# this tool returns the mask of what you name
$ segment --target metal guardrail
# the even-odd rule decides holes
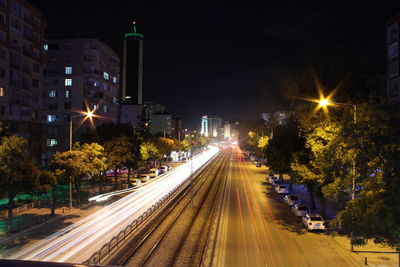
[[[27,204],[24,205],[13,209],[13,215],[17,214],[21,212],[26,211],[33,208],[41,205],[41,200],[39,200],[31,203]],[[7,217],[8,215],[8,210],[5,210],[0,213],[0,216],[3,216]]]
[[[162,205],[168,200],[185,181],[173,188],[169,193],[159,200],[154,204],[134,221],[128,225],[115,236],[107,243],[102,246],[101,249],[96,252],[86,261],[82,264],[100,264],[105,257],[110,255],[114,248],[118,247],[122,241],[123,241],[144,221],[149,217]]]
[[[169,193],[164,196],[154,204],[134,221],[128,225],[115,236],[111,240],[105,244],[86,261],[81,264],[101,264],[102,260],[107,256],[110,256],[114,248],[117,248],[120,244],[123,241],[142,223],[153,214],[156,210],[167,202],[187,180],[184,180],[179,184],[172,189]],[[200,171],[208,165],[219,153],[218,153],[210,159],[200,168],[196,172]]]

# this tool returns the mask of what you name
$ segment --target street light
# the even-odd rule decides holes
[[[72,119],[78,117],[84,116],[84,121],[87,119],[92,119],[92,118],[94,114],[94,110],[92,111],[90,110],[86,112],[79,112],[82,114],[71,116],[70,116],[69,135],[69,150],[71,153],[72,149],[72,139],[73,133],[72,128]],[[70,177],[69,192],[69,206],[71,210],[72,208],[72,177]]]
[[[325,98],[321,98],[318,102],[319,106],[322,107],[326,107],[330,105],[347,106],[349,106],[353,108],[353,123],[356,124],[357,122],[357,105],[355,104],[343,103],[330,101],[330,100]],[[356,172],[355,159],[353,159],[353,164],[352,171],[353,175],[352,182],[352,200],[355,200],[355,180]]]

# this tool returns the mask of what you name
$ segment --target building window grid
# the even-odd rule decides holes
[[[56,146],[58,144],[58,140],[56,139],[47,139],[47,146]]]
[[[72,74],[72,67],[70,66],[66,66],[65,69],[65,74],[69,74],[68,75]]]
[[[72,79],[65,79],[65,86],[72,86]]]
[[[57,95],[57,91],[53,90],[51,90],[48,92],[48,96],[51,98],[55,98]]]

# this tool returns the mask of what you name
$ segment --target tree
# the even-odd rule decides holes
[[[400,185],[399,181],[400,169],[400,108],[395,105],[387,105],[377,104],[360,106],[361,116],[358,116],[357,124],[352,127],[348,125],[343,129],[343,137],[349,139],[349,144],[355,147],[359,152],[356,159],[356,169],[359,176],[356,181],[358,190],[355,200],[348,201],[343,209],[338,214],[334,223],[339,227],[351,238],[352,244],[361,245],[367,243],[370,238],[379,243],[385,243],[400,251],[400,198]]]
[[[27,140],[17,136],[4,136],[1,138],[0,151],[0,191],[1,195],[6,194],[8,199],[8,231],[12,231],[13,209],[15,206],[14,199],[17,195],[19,193],[23,191],[29,191],[33,189],[36,170],[27,151]]]
[[[74,150],[78,150],[83,152],[87,156],[83,159],[88,166],[90,170],[90,177],[91,177],[100,182],[99,189],[100,194],[104,183],[105,173],[106,169],[107,171],[108,166],[106,162],[107,160],[104,147],[96,143],[92,143],[88,144],[86,143],[82,144],[76,143],[74,146]]]
[[[153,142],[149,142],[149,141],[141,144],[140,150],[141,156],[144,161],[153,160],[155,161],[156,160],[161,158],[162,156],[159,150]]]
[[[178,148],[175,141],[174,140],[169,138],[160,137],[154,139],[154,142],[160,153],[168,160],[168,159],[170,156],[172,151],[177,150]]]
[[[307,162],[300,162],[298,158],[290,165],[292,170],[299,182],[306,184],[310,194],[314,193],[319,197],[321,205],[320,210],[321,214],[325,217],[325,197],[323,188],[334,182],[337,177],[347,177],[350,173],[353,151],[346,148],[346,144],[339,138],[339,134],[342,128],[337,124],[329,121],[321,121],[319,125],[314,128],[314,130],[305,135],[305,147],[308,151],[309,157]]]
[[[51,191],[52,195],[51,216],[55,216],[56,200],[57,200],[56,191],[57,184],[62,180],[58,178],[62,176],[63,172],[59,170],[52,171],[48,170],[39,170],[39,168],[35,174],[36,179],[35,180],[35,190],[40,191],[48,192]]]
[[[80,190],[82,178],[86,176],[86,177],[90,175],[92,170],[90,165],[87,161],[87,156],[84,151],[75,150],[67,151],[61,153],[57,152],[54,156],[51,165],[54,166],[55,170],[60,170],[57,172],[63,173],[73,185],[75,185],[77,205],[81,204],[80,203]]]
[[[273,138],[269,139],[268,146],[261,151],[263,155],[267,158],[267,164],[271,169],[280,174],[280,178],[283,179],[283,173],[291,174],[291,170],[290,165],[292,159],[292,155],[294,152],[301,151],[304,146],[304,140],[299,134],[299,130],[294,122],[290,122],[285,126],[279,126],[274,128],[274,133]]]
[[[130,178],[130,172],[131,166],[135,166],[139,163],[139,159],[135,153],[135,147],[134,145],[127,136],[121,136],[112,139],[106,142],[104,146],[107,156],[107,162],[108,166],[114,170],[114,177],[116,182],[118,179],[118,169],[128,166],[128,183]]]

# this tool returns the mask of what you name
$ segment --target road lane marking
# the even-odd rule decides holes
[[[237,198],[239,210],[241,223],[242,228],[242,232],[243,236],[245,250],[246,266],[249,266],[247,251],[247,245],[246,241],[244,225],[242,212],[241,207],[240,200],[240,196],[238,186],[236,187],[237,191]]]

